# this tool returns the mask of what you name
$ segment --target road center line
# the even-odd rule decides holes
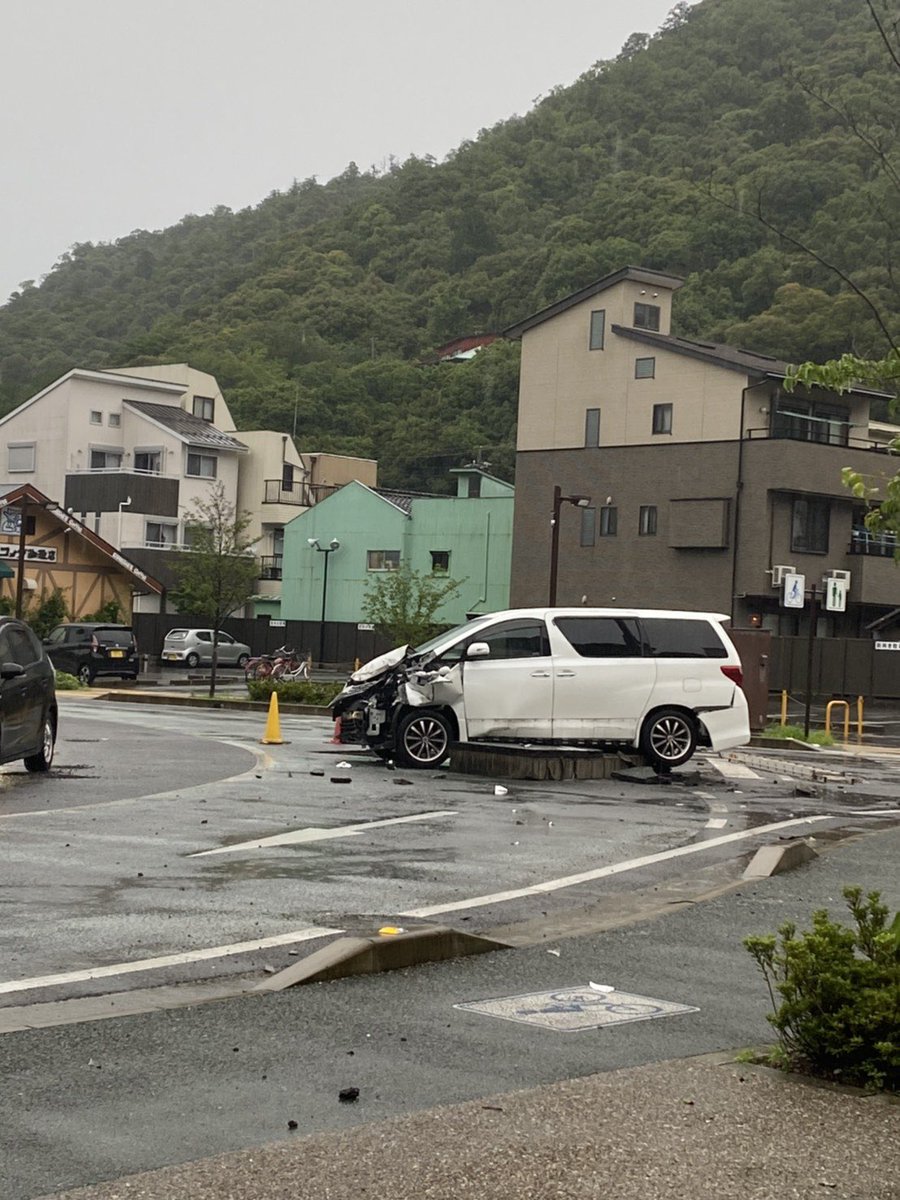
[[[206,948],[153,958],[136,960],[21,980],[16,980],[0,983],[0,995],[104,978],[180,965],[312,940],[321,937],[337,935],[344,931],[338,929],[312,926],[303,929],[244,942]]]
[[[325,828],[312,827],[283,833],[240,843],[231,844],[205,851],[197,852],[187,857],[200,857],[230,853],[275,846],[302,844],[345,837],[360,836],[372,829],[399,824],[418,822],[454,816],[457,810],[441,810],[423,813],[359,823],[343,827]]]
[[[675,858],[701,852],[719,846],[753,838],[787,828],[834,819],[829,814],[782,821],[724,835],[635,859],[609,865],[589,871],[518,889],[475,897],[467,900],[428,906],[402,912],[399,916],[423,918],[470,908],[483,907],[516,899],[544,894],[603,878],[640,869],[644,867]]]

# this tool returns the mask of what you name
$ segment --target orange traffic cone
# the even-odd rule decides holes
[[[277,692],[273,691],[271,694],[265,731],[263,736],[260,740],[262,744],[284,744],[281,736],[278,700]]]
[[[330,739],[330,744],[342,744],[341,739],[341,719],[339,716],[335,721],[334,729],[332,739]]]

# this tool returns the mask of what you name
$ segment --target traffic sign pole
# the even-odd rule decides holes
[[[804,723],[804,737],[808,739],[810,728],[811,705],[812,691],[812,677],[814,654],[814,646],[817,628],[818,604],[817,588],[813,585],[810,595],[809,631],[807,653],[807,681]]]

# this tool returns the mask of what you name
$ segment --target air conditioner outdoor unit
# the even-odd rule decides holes
[[[851,579],[851,573],[849,570],[837,569],[832,569],[825,572],[823,578],[824,581],[833,580],[841,581],[849,586]]]
[[[771,568],[772,584],[773,587],[778,588],[782,586],[787,575],[795,573],[795,567],[791,565],[775,565]]]

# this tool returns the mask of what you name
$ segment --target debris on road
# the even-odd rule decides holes
[[[343,1103],[351,1103],[358,1100],[360,1093],[359,1088],[354,1087],[350,1087],[341,1090],[338,1095],[339,1101]]]

